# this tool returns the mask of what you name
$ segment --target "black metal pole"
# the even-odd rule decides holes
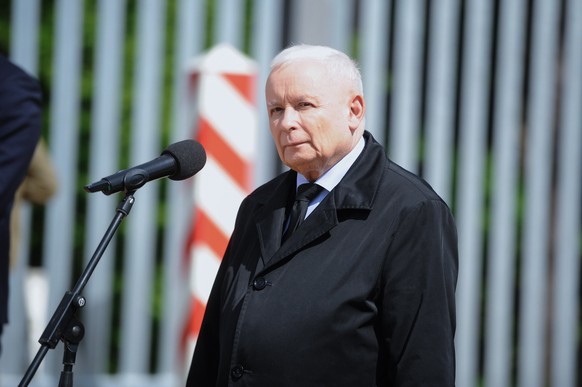
[[[82,274],[78,280],[72,291],[66,292],[45,329],[39,340],[41,346],[22,379],[18,387],[23,387],[28,386],[33,377],[49,349],[54,349],[58,343],[59,340],[63,340],[69,326],[74,316],[75,311],[84,306],[86,302],[85,298],[81,296],[81,293],[122,221],[130,212],[135,200],[133,196],[135,191],[129,191],[117,207],[115,216]],[[66,366],[66,372],[72,380],[72,363],[68,360]]]

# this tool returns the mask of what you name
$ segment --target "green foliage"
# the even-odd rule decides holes
[[[10,34],[10,17],[12,6],[10,0],[0,0],[0,8],[3,12],[0,12],[0,54],[7,55],[9,50]]]

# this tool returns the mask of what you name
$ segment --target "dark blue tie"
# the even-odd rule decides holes
[[[292,233],[296,230],[303,221],[305,217],[309,203],[322,191],[322,187],[314,183],[307,183],[299,186],[297,192],[295,200],[292,209],[289,224],[286,231],[283,236],[283,242],[287,240]]]

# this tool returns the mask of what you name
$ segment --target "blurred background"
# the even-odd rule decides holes
[[[367,129],[385,145],[389,158],[425,178],[453,209],[459,232],[460,271],[457,292],[457,386],[582,387],[580,260],[582,256],[582,0],[0,0],[0,51],[40,80],[43,90],[43,134],[57,175],[58,191],[46,205],[24,204],[18,258],[11,271],[10,324],[5,328],[0,363],[0,387],[17,385],[40,345],[36,342],[64,293],[73,287],[105,232],[123,195],[87,194],[82,186],[120,170],[154,159],[170,143],[199,135],[198,102],[216,91],[198,88],[193,80],[209,69],[195,65],[212,49],[227,43],[251,63],[250,72],[254,127],[239,126],[227,98],[216,107],[218,116],[231,117],[231,130],[251,142],[252,151],[241,156],[252,168],[251,190],[282,171],[269,135],[262,94],[270,60],[281,49],[293,43],[325,44],[343,50],[357,60],[362,70],[367,108]],[[189,349],[185,343],[192,306],[193,277],[189,273],[189,247],[196,203],[196,177],[178,183],[165,179],[149,183],[136,193],[134,208],[110,244],[84,292],[88,305],[77,314],[87,329],[74,366],[76,384],[86,386],[181,386],[189,363]],[[61,368],[62,344],[47,355],[31,386],[56,386]],[[230,202],[229,191],[217,187],[213,196]],[[213,176],[206,176],[206,189],[213,189]],[[210,61],[210,70],[228,65]]]

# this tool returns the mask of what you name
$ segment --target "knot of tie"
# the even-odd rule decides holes
[[[289,224],[285,233],[284,232],[283,241],[284,241],[298,228],[305,218],[309,202],[313,200],[324,188],[314,183],[307,183],[299,186],[297,192],[295,200],[292,209]]]
[[[306,184],[301,184],[298,188],[296,197],[295,201],[305,201],[309,202],[313,200],[321,191],[322,187],[314,183],[304,183]]]

